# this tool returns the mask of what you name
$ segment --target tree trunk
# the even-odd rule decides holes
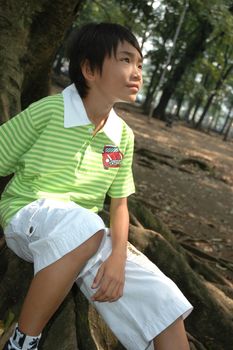
[[[213,114],[213,118],[212,119],[209,123],[208,127],[207,132],[208,133],[212,130],[216,128],[218,121],[220,117],[220,113],[221,107],[219,106],[217,106]]]
[[[220,132],[220,134],[224,134],[223,133],[230,119],[232,110],[233,108],[233,104],[229,109],[228,113],[222,128]]]
[[[191,122],[190,121],[190,114],[194,106],[194,102],[189,102],[189,104],[188,108],[185,113],[184,118],[187,123]]]
[[[0,125],[8,120],[32,102],[41,98],[49,94],[50,72],[55,54],[63,39],[66,31],[71,25],[83,0],[65,0],[51,1],[47,0],[39,1],[26,1],[21,0],[13,1],[7,1],[0,0],[0,11],[1,15],[0,28],[0,59],[1,63],[0,70]],[[6,178],[0,178],[0,194],[9,178]]]
[[[177,106],[176,108],[175,115],[179,120],[180,118],[180,112],[184,98],[184,94],[183,94],[177,98]]]
[[[221,116],[220,111],[219,112],[217,116],[215,116],[215,118],[213,126],[213,131],[217,131],[217,128],[219,120]]]
[[[225,132],[223,139],[225,141],[227,141],[228,137],[230,133],[231,128],[233,124],[233,118],[229,120],[228,126]]]
[[[216,92],[212,93],[211,93],[208,99],[201,115],[198,121],[195,126],[198,129],[200,129],[204,119],[214,98],[216,96]]]
[[[229,75],[233,69],[233,65],[231,63],[227,68],[225,72],[222,72],[222,74],[218,81],[217,82],[213,93],[211,93],[204,108],[203,112],[201,116],[196,125],[197,130],[198,129],[201,129],[202,125],[203,122],[211,104],[218,91],[222,86]]]
[[[196,103],[196,105],[194,111],[190,120],[193,125],[195,124],[195,117],[199,108],[201,104],[202,100],[203,99],[199,98]]]
[[[151,104],[153,100],[153,98],[156,88],[156,83],[160,80],[158,79],[157,78],[157,71],[158,67],[157,65],[153,71],[150,81],[147,91],[146,98],[143,105],[143,109],[145,113],[148,113],[150,109]]]
[[[1,63],[0,74],[0,124],[4,122],[24,108],[34,101],[49,94],[50,69],[57,49],[64,37],[65,32],[72,23],[79,7],[84,2],[80,0],[58,0],[55,2],[47,0],[41,1],[26,1],[21,0],[15,1],[7,1],[0,0],[0,11],[1,15],[0,30],[1,34],[0,39],[0,59]]]
[[[207,22],[203,22],[201,26],[196,33],[196,37],[189,43],[187,43],[187,47],[183,56],[180,61],[174,69],[172,74],[164,86],[163,93],[158,104],[153,113],[153,117],[159,117],[164,120],[165,116],[165,111],[169,101],[175,90],[182,77],[185,72],[186,68],[190,66],[205,49],[206,41],[212,30],[212,26]]]

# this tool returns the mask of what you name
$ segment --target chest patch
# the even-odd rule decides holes
[[[120,151],[118,147],[114,145],[105,145],[103,149],[102,156],[103,165],[105,169],[111,168],[115,168],[119,167],[123,158],[123,154]]]

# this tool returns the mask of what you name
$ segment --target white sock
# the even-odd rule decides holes
[[[7,344],[8,348],[5,349],[8,350],[37,350],[38,348],[39,341],[41,337],[41,334],[37,336],[29,336],[20,331],[18,327],[18,325],[17,323],[13,334],[9,340],[9,341]]]

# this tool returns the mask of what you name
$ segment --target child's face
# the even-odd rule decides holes
[[[112,104],[120,101],[131,102],[135,101],[138,92],[142,85],[142,59],[138,51],[132,45],[125,41],[125,42],[119,44],[117,48],[116,55],[112,54],[112,57],[106,57],[103,64],[102,73],[96,73],[95,86],[98,90],[100,92],[107,98],[108,102]]]

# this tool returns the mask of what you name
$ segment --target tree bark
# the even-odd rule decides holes
[[[7,1],[0,0],[0,11],[1,15],[0,28],[0,59],[1,63],[0,68],[0,125],[8,120],[13,116],[20,112],[21,108],[25,108],[31,103],[49,94],[50,72],[55,55],[66,33],[76,16],[78,11],[84,0],[63,0],[53,1],[45,0],[41,1],[37,0],[31,0],[26,2],[22,0],[11,0]],[[2,191],[10,177],[5,178],[0,178],[0,194]]]
[[[59,0],[55,2],[47,0],[39,1],[35,1],[11,0],[7,1],[0,0],[0,11],[1,15],[0,30],[1,34],[0,39],[0,59],[1,63],[0,72],[0,124],[6,121],[32,102],[49,94],[49,81],[51,66],[57,49],[64,37],[66,31],[72,23],[76,15],[79,8],[84,1],[80,0]]]

